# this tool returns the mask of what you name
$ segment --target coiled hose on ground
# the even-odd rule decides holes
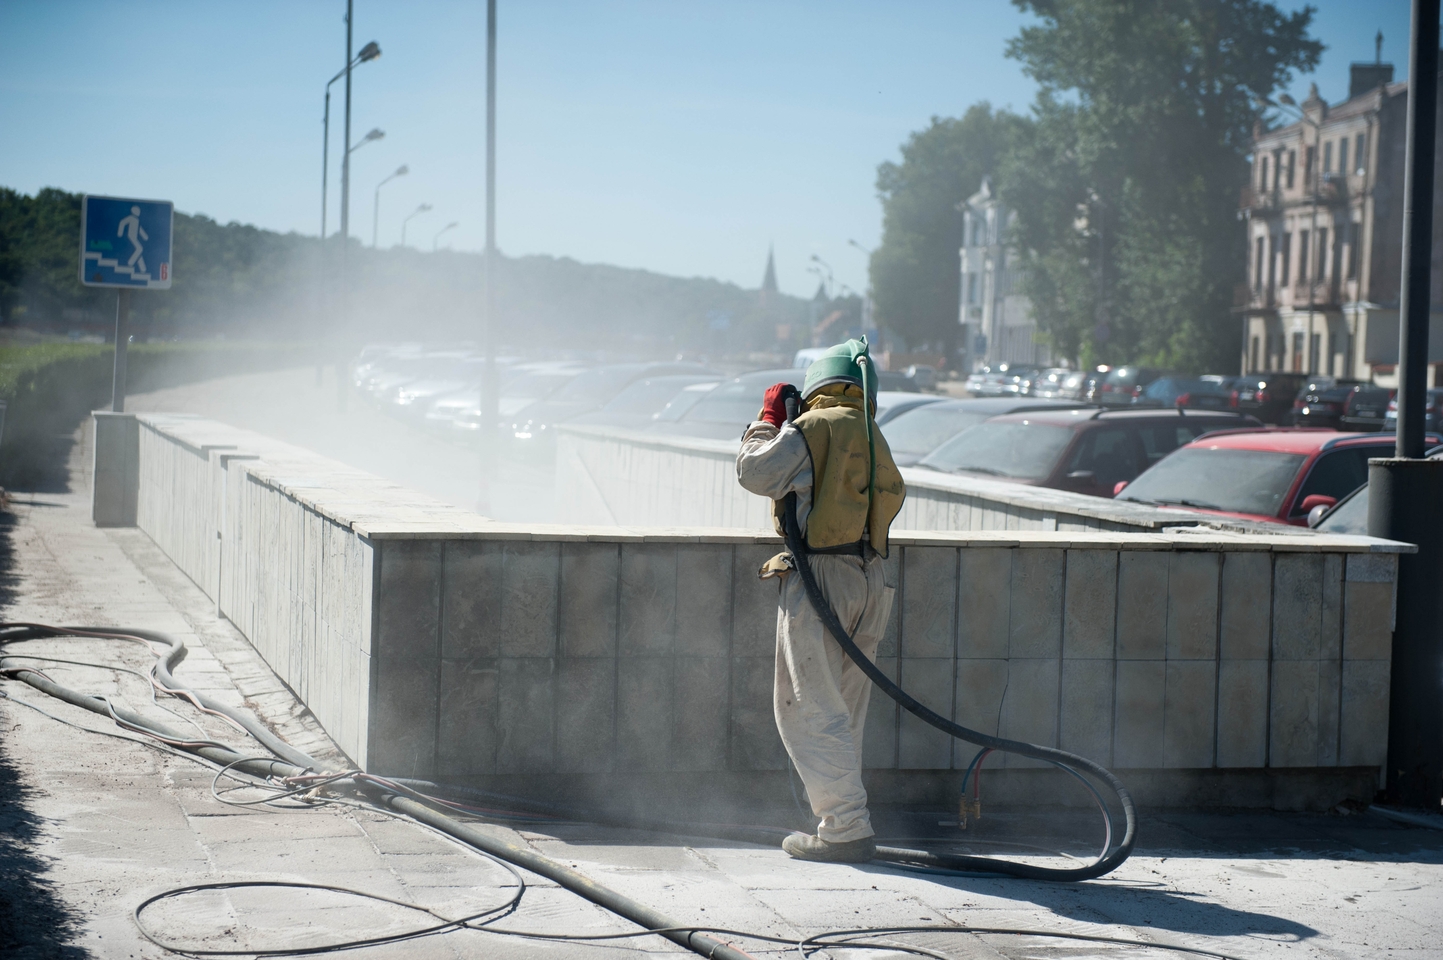
[[[945,954],[891,938],[907,934],[979,934],[1040,937],[1168,951],[1225,960],[1242,958],[1201,947],[1070,931],[960,924],[832,930],[800,939],[718,927],[683,924],[527,847],[454,818],[447,810],[515,821],[528,815],[515,813],[515,803],[541,809],[550,820],[571,819],[568,808],[464,788],[384,778],[358,771],[319,772],[319,762],[273,735],[251,715],[218,702],[177,682],[171,673],[187,656],[180,640],[156,631],[57,627],[31,623],[0,623],[0,677],[15,678],[42,692],[109,719],[123,729],[144,735],[154,746],[216,767],[216,782],[233,770],[284,786],[262,801],[224,801],[250,805],[306,796],[313,799],[321,788],[349,795],[374,809],[414,820],[463,843],[511,871],[519,889],[508,901],[453,920],[422,906],[355,889],[290,881],[224,881],[177,887],[145,898],[132,911],[141,934],[166,950],[192,956],[287,956],[324,954],[460,930],[555,942],[604,942],[659,935],[699,955],[724,960],[755,960],[751,955],[717,936],[793,947],[804,960],[822,950],[885,950],[936,958]],[[289,945],[275,950],[201,948],[170,943],[146,927],[141,914],[154,903],[194,893],[251,886],[320,890],[360,897],[427,914],[437,922],[402,933],[310,946]],[[76,691],[24,662],[52,662],[138,673],[115,665],[2,652],[5,646],[18,641],[70,637],[142,643],[158,658],[148,678],[154,689],[180,698],[244,731],[273,752],[271,757],[248,755],[217,741],[194,736],[150,720],[108,698]],[[534,872],[637,925],[641,929],[622,933],[571,934],[503,929],[490,924],[516,909],[526,885],[516,867]],[[1023,876],[1026,865],[975,857],[933,857],[925,852],[881,849],[882,859],[903,863]],[[735,825],[651,824],[662,831],[727,837],[759,843],[775,843],[779,831]],[[975,734],[984,743],[1049,760],[1057,754],[1078,763],[1070,754]],[[448,794],[514,808],[498,811],[445,799]],[[1084,879],[1056,869],[1033,875],[1041,879]],[[64,723],[68,721],[0,692],[1,696]],[[1120,784],[1116,786],[1132,821],[1132,806]],[[843,630],[839,639],[845,650],[850,641]],[[1077,874],[1098,875],[1095,866]],[[1122,857],[1108,859],[1110,870]]]

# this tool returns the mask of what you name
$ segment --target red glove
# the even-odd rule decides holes
[[[768,388],[764,396],[763,406],[757,418],[779,428],[787,421],[785,401],[790,397],[800,397],[799,391],[793,384],[784,382],[775,384]]]

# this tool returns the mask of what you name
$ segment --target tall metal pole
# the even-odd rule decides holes
[[[336,367],[338,408],[343,413],[346,408],[347,395],[345,345],[345,332],[350,320],[349,247],[349,172],[351,149],[351,127],[353,47],[353,0],[347,0],[346,28],[345,95],[341,203],[341,256],[340,273],[342,306],[339,321],[335,326]]]
[[[127,379],[127,355],[129,335],[129,322],[130,290],[122,288],[117,291],[112,400],[112,412],[123,413]]]
[[[499,395],[496,366],[495,318],[496,255],[495,232],[495,150],[497,1],[487,0],[486,148],[485,190],[486,200],[483,312],[485,359],[481,396],[481,421],[480,426],[481,466],[478,511],[484,514],[491,512],[491,474],[496,462],[496,432],[499,415]]]
[[[1399,556],[1395,623],[1391,655],[1390,712],[1385,788],[1388,801],[1437,812],[1443,793],[1443,571],[1443,461],[1425,459],[1424,414],[1429,326],[1440,0],[1413,0],[1409,75],[1400,318],[1398,416],[1396,458],[1369,460],[1369,534],[1417,544],[1417,553]]]

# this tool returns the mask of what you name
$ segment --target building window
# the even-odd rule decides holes
[[[1290,283],[1291,232],[1286,232],[1281,235],[1280,266],[1280,285],[1285,287]]]
[[[1296,150],[1289,150],[1287,160],[1286,185],[1288,189],[1292,189],[1294,185],[1294,177],[1296,161]]]
[[[1327,361],[1327,372],[1329,376],[1337,376],[1336,365],[1337,365],[1336,344],[1337,339],[1335,333],[1330,330],[1327,339],[1328,348]]]
[[[1366,170],[1365,147],[1366,142],[1364,133],[1358,133],[1355,138],[1355,153],[1356,174],[1362,176]]]
[[[1328,268],[1328,229],[1320,228],[1317,234],[1317,269],[1314,277],[1319,281],[1327,280],[1329,273]]]
[[[1309,337],[1309,360],[1308,373],[1314,375],[1318,373],[1319,369],[1321,342],[1321,335],[1317,333],[1312,333]]]
[[[1338,142],[1338,170],[1340,174],[1346,175],[1348,172],[1348,137],[1342,137]]]
[[[1248,372],[1257,372],[1259,368],[1260,338],[1256,335],[1251,336],[1251,345]]]
[[[1260,173],[1258,187],[1260,193],[1266,193],[1268,188],[1267,186],[1268,178],[1268,157],[1264,155],[1259,158],[1259,167]]]
[[[1306,230],[1300,230],[1298,236],[1299,240],[1298,245],[1299,273],[1298,278],[1301,283],[1309,278],[1309,268],[1310,264],[1309,251],[1310,232]]]
[[[969,305],[976,304],[978,300],[978,274],[975,272],[969,272],[967,276],[967,302]]]
[[[1348,233],[1348,240],[1346,258],[1346,277],[1351,280],[1356,278],[1359,253],[1360,233],[1359,224],[1351,223],[1347,225]]]
[[[1303,181],[1305,190],[1310,188],[1314,181],[1314,173],[1315,151],[1314,146],[1308,146],[1305,148],[1304,169],[1304,176]]]
[[[1333,144],[1331,140],[1323,145],[1323,173],[1329,173],[1333,172],[1332,168],[1333,152]]]
[[[1291,372],[1303,372],[1303,361],[1304,335],[1301,331],[1293,333],[1292,364],[1292,368]]]
[[[1264,271],[1265,241],[1264,237],[1260,236],[1256,240],[1256,248],[1254,278],[1254,291],[1261,291],[1264,284]]]

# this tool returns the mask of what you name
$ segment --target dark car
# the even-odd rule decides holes
[[[1303,427],[1316,427],[1336,430],[1341,428],[1346,404],[1352,392],[1365,384],[1354,381],[1334,381],[1329,378],[1327,380],[1315,381],[1306,385],[1295,400],[1293,408],[1293,425]]]
[[[1108,406],[1123,406],[1132,404],[1148,385],[1158,379],[1170,375],[1165,371],[1151,368],[1128,365],[1117,367],[1109,371],[1097,390],[1094,398],[1097,403]]]
[[[1291,425],[1294,400],[1307,383],[1309,378],[1302,374],[1278,373],[1268,372],[1237,377],[1232,386],[1231,407],[1238,412],[1249,414],[1268,424]]]
[[[1395,395],[1396,391],[1374,385],[1355,387],[1345,400],[1341,420],[1341,429],[1368,432],[1383,430],[1385,424],[1390,402]]]
[[[900,466],[911,466],[954,436],[993,417],[1022,412],[1075,409],[1084,406],[1075,401],[999,397],[946,400],[910,410],[887,423],[883,431],[895,461]]]
[[[747,373],[709,389],[700,387],[687,389],[697,393],[698,397],[674,418],[664,412],[647,432],[730,440],[739,438],[748,424],[756,419],[768,387],[779,382],[787,382],[801,388],[807,371],[799,368],[781,368]]]
[[[1132,403],[1140,407],[1183,407],[1213,410],[1228,410],[1231,405],[1231,391],[1225,390],[1220,378],[1210,379],[1198,379],[1168,376],[1158,378],[1146,386]]]
[[[716,385],[723,378],[715,374],[649,376],[634,381],[599,409],[573,418],[572,423],[640,429],[650,426],[665,409],[686,389],[697,385]]]
[[[945,401],[947,398],[937,395],[914,392],[891,391],[883,389],[878,392],[876,400],[875,421],[878,425],[883,425],[901,415],[919,407]]]
[[[968,473],[1111,498],[1118,484],[1131,480],[1179,447],[1208,432],[1262,425],[1254,418],[1233,413],[1189,410],[1115,410],[1086,408],[1013,414],[991,419],[955,436],[918,462],[918,466],[951,473]]]
[[[554,425],[600,408],[636,380],[645,378],[678,375],[702,375],[710,372],[700,364],[688,362],[607,364],[584,372],[548,396],[509,415],[503,415],[503,434],[530,445],[539,445],[555,439]]]
[[[1424,414],[1424,429],[1428,432],[1443,432],[1443,417],[1440,417],[1440,410],[1443,410],[1443,387],[1426,390]],[[1392,432],[1396,431],[1397,413],[1397,401],[1396,396],[1389,400],[1382,430]]]
[[[1369,509],[1368,484],[1364,483],[1332,506],[1316,505],[1308,511],[1307,522],[1310,527],[1324,533],[1368,535],[1368,517]],[[1443,459],[1443,448],[1435,447],[1427,452],[1428,459]],[[1386,453],[1376,453],[1372,456],[1386,456]]]
[[[1224,432],[1192,442],[1140,476],[1120,491],[1117,498],[1269,522],[1306,526],[1309,513],[1317,506],[1330,507],[1368,480],[1368,458],[1392,455],[1395,439],[1375,434],[1344,433],[1322,430],[1266,428]],[[1429,444],[1438,444],[1437,436],[1429,436]]]

